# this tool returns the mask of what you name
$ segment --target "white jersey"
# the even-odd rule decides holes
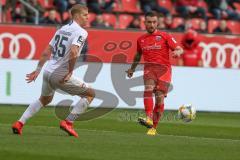
[[[72,45],[76,45],[80,47],[80,49],[78,55],[79,56],[84,44],[86,39],[88,35],[87,31],[81,27],[74,21],[73,22],[63,26],[63,27],[56,31],[56,32],[49,44],[53,47],[53,51],[50,59],[45,69],[45,71],[47,71],[51,73],[54,72],[60,75],[64,75],[68,73],[69,63],[70,49]]]

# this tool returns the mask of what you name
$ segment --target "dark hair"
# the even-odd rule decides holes
[[[156,17],[154,16],[158,17],[158,14],[156,12],[152,11],[145,13],[145,18],[148,17]]]

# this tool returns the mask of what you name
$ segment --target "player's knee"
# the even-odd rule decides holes
[[[91,98],[92,99],[96,98],[95,97],[95,93],[94,89],[90,88],[88,88],[86,92],[86,96]]]
[[[159,99],[164,99],[165,95],[165,93],[161,91],[155,91],[155,97]]]
[[[154,88],[154,86],[152,85],[145,85],[145,91],[152,92],[153,92]]]
[[[91,92],[90,96],[94,99],[96,95],[95,90],[91,88]]]
[[[86,96],[87,99],[89,104],[92,102],[95,97],[95,91],[92,89],[88,89]]]
[[[39,99],[41,102],[43,106],[45,106],[49,104],[52,100],[53,97],[51,96],[47,96],[49,97],[40,97],[40,99]]]
[[[155,104],[159,106],[160,105],[164,104],[164,100],[161,98],[156,98],[155,100]]]
[[[160,91],[156,91],[155,94],[155,99],[156,103],[155,101],[156,105],[160,106],[158,105],[160,105],[164,104],[164,100],[165,96],[164,97],[165,94],[164,93]]]
[[[95,91],[92,87],[92,86],[88,84],[87,87],[87,91],[86,92],[88,97],[92,97],[92,99],[95,98]]]

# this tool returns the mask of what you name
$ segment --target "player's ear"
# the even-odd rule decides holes
[[[75,14],[74,17],[75,19],[79,19],[79,14]]]
[[[77,20],[79,18],[79,14],[77,14],[75,16]]]

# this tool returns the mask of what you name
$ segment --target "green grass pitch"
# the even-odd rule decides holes
[[[150,137],[145,134],[147,130],[143,127],[136,123],[137,116],[143,112],[139,110],[131,110],[117,109],[99,118],[85,122],[75,122],[75,128],[79,134],[79,138],[70,137],[65,133],[59,129],[59,122],[54,113],[54,109],[50,107],[42,109],[36,116],[29,120],[24,129],[22,136],[12,135],[11,126],[14,121],[18,119],[25,109],[24,107],[1,105],[0,108],[0,160],[26,160],[30,159],[37,160],[52,159],[60,160],[64,159],[71,160],[75,160],[79,159],[84,160],[240,160],[240,113],[211,113],[197,112],[197,119],[190,123],[184,123],[174,118],[175,112],[165,112],[165,115],[159,125],[158,130],[159,135],[154,137]]]

